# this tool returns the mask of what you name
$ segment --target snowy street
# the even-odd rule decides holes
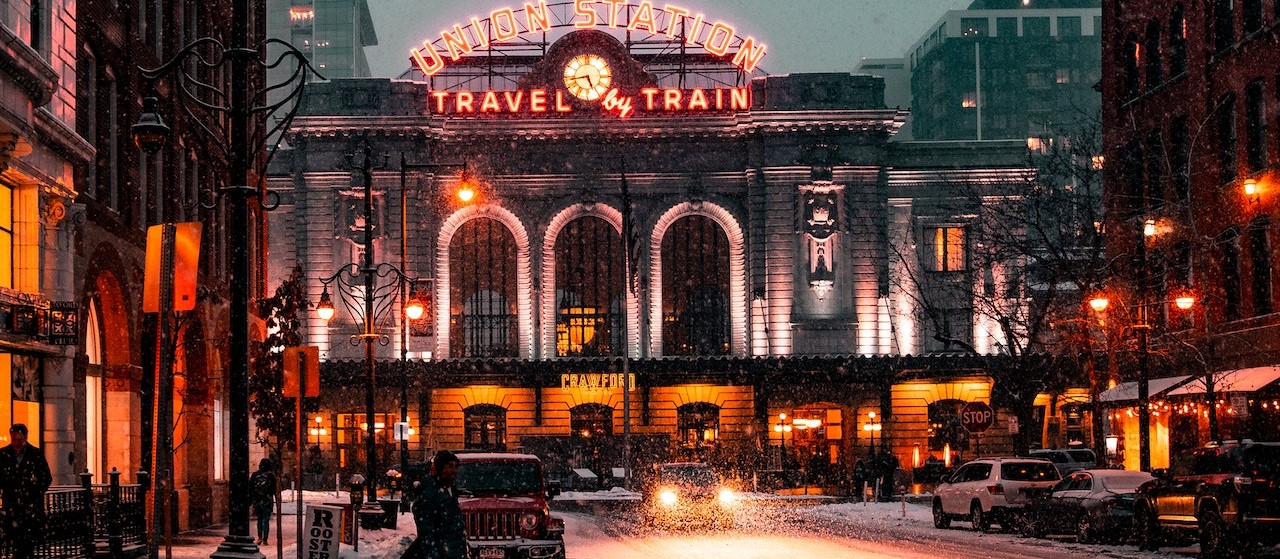
[[[624,509],[601,513],[558,513],[566,519],[566,544],[569,559],[634,559],[695,557],[709,559],[774,559],[780,557],[803,557],[918,558],[931,557],[1020,559],[1025,558],[1107,557],[1120,559],[1198,556],[1197,547],[1176,547],[1158,552],[1140,552],[1134,545],[1080,545],[1070,538],[1032,539],[1013,534],[995,533],[978,534],[964,526],[941,530],[933,529],[927,506],[908,504],[903,518],[901,503],[852,503],[816,506],[743,503],[733,530],[656,530],[640,527]],[[1280,556],[1272,552],[1265,557]]]

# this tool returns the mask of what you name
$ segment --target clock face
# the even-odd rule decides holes
[[[612,86],[612,73],[608,64],[602,57],[592,54],[577,55],[567,63],[564,70],[564,79],[567,90],[573,95],[583,100],[590,101],[599,100]]]

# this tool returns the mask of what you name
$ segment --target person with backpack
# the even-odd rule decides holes
[[[276,494],[276,476],[274,472],[274,464],[270,458],[263,458],[260,462],[258,470],[251,476],[250,483],[252,490],[252,503],[253,511],[257,519],[257,535],[256,544],[266,544],[269,536],[270,522]]]

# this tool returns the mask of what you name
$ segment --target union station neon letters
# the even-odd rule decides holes
[[[766,53],[767,46],[750,36],[741,39],[736,51],[730,52],[735,46],[736,30],[731,24],[721,21],[708,21],[703,14],[693,14],[689,9],[668,5],[656,9],[651,0],[631,4],[626,0],[574,0],[573,26],[580,29],[601,26],[647,32],[653,35],[665,35],[669,40],[681,37],[686,44],[701,47],[714,56],[730,59],[732,64],[748,73],[753,72]],[[415,67],[427,76],[433,76],[446,66],[445,57],[454,62],[477,49],[486,49],[492,44],[509,42],[523,35],[550,31],[552,27],[550,10],[546,0],[524,2],[519,17],[515,9],[508,7],[494,10],[489,14],[487,27],[476,17],[471,18],[468,25],[456,24],[440,33],[438,42],[428,38],[421,46],[410,51],[410,57]]]

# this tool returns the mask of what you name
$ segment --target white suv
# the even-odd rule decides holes
[[[1060,478],[1059,472],[1051,461],[1029,458],[984,458],[966,463],[936,489],[932,505],[934,524],[936,528],[947,528],[953,518],[968,518],[975,530],[986,531],[994,521],[1007,530],[1012,529],[1012,522],[1016,520],[1016,512],[1023,508],[1037,490],[1050,490]]]

